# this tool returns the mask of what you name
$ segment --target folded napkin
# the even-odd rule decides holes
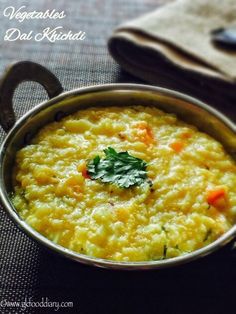
[[[153,12],[126,23],[117,28],[108,42],[109,51],[115,60],[127,71],[136,76],[153,84],[178,90],[190,94],[226,111],[229,115],[235,114],[236,98],[236,51],[221,48],[212,42],[211,33],[214,29],[236,26],[236,0],[178,0],[162,7]]]

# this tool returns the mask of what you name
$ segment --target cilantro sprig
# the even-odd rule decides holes
[[[147,173],[146,169],[147,167],[147,163],[141,159],[135,157],[131,155],[127,152],[116,152],[112,147],[108,147],[108,148],[104,150],[105,158],[101,160],[100,156],[96,156],[93,160],[89,160],[87,164],[87,172],[91,179],[100,180],[105,183],[114,183],[123,188],[128,188],[134,186],[141,185],[147,178]]]

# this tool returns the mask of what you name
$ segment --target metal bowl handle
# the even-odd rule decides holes
[[[16,121],[13,106],[13,96],[15,90],[19,84],[25,81],[32,81],[37,82],[43,86],[46,90],[50,99],[60,94],[63,90],[61,84],[55,75],[46,68],[41,65],[34,62],[28,61],[21,61],[15,63],[11,65],[6,69],[4,74],[0,82],[0,123],[5,132],[7,132],[12,128]]]

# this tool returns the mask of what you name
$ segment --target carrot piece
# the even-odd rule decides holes
[[[174,151],[178,153],[181,152],[184,147],[184,143],[179,141],[177,142],[178,141],[174,142],[173,142],[168,145],[174,150]]]
[[[88,173],[86,166],[86,164],[84,163],[81,169],[82,176],[86,179],[91,179],[91,178]]]
[[[86,167],[82,169],[82,176],[87,179],[91,179],[91,177],[90,177],[86,168]]]
[[[209,205],[216,206],[219,204],[220,204],[219,201],[226,198],[226,193],[224,189],[222,188],[217,189],[212,191],[209,191],[207,195],[207,201]]]
[[[154,142],[155,140],[154,141],[154,136],[152,130],[148,125],[147,122],[143,121],[141,122],[140,122],[135,126],[139,129],[143,131],[143,132],[139,138],[142,142],[143,141],[146,145],[148,145]]]
[[[91,178],[88,173],[87,171],[86,162],[84,161],[78,165],[77,168],[78,172],[81,172],[82,176],[87,179],[91,179]]]
[[[188,139],[192,137],[192,133],[185,131],[187,132],[183,132],[181,135],[181,138],[184,139]]]

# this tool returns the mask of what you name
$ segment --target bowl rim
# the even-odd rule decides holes
[[[223,122],[223,123],[236,134],[236,124],[218,110],[191,96],[173,90],[160,87],[142,84],[118,83],[113,83],[111,84],[101,84],[78,88],[62,93],[57,96],[45,101],[43,101],[27,112],[19,119],[8,133],[2,143],[0,149],[0,197],[3,206],[8,214],[19,228],[25,232],[31,238],[35,240],[42,245],[61,255],[73,260],[86,264],[100,267],[113,269],[132,270],[157,269],[175,266],[197,259],[213,252],[233,239],[236,235],[236,224],[220,237],[218,239],[204,247],[181,256],[161,260],[133,262],[117,261],[93,257],[79,253],[63,247],[55,243],[42,235],[25,222],[19,215],[10,201],[9,196],[6,190],[3,178],[3,169],[2,165],[4,158],[4,153],[7,146],[11,139],[20,128],[24,125],[25,121],[44,109],[70,96],[74,96],[86,94],[90,94],[98,92],[111,91],[115,92],[120,90],[131,91],[146,91],[160,93],[168,96],[177,98],[188,102],[207,111]]]

